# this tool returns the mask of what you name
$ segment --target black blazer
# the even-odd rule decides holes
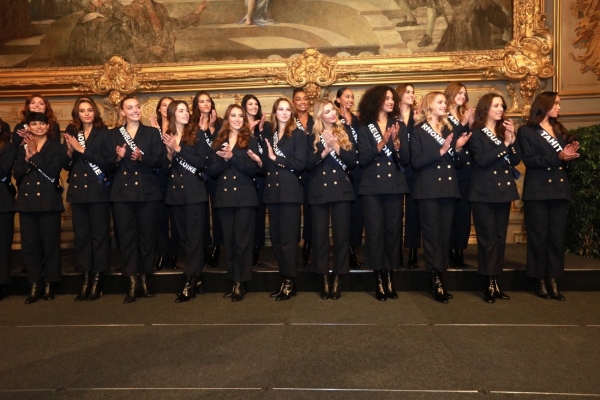
[[[86,149],[83,154],[74,151],[71,159],[67,154],[67,150],[66,141],[63,145],[63,152],[61,158],[61,164],[63,168],[69,172],[67,195],[67,201],[71,203],[90,203],[109,202],[110,187],[106,185],[109,181],[107,175],[109,166],[114,158],[115,150],[110,151],[106,143],[109,138],[109,131],[107,127],[97,128],[93,127],[85,143]],[[78,133],[71,124],[66,128],[65,135],[69,135],[77,139]],[[90,162],[98,167],[104,175],[104,177],[95,173],[93,168],[89,164]]]
[[[353,147],[349,150],[340,149],[340,154],[336,156],[347,166],[346,172],[342,167],[330,154],[324,158],[320,157],[324,147],[320,141],[317,142],[317,149],[315,153],[314,145],[315,135],[312,134],[307,137],[307,156],[306,169],[310,172],[309,187],[309,204],[321,204],[339,201],[353,201],[354,199],[352,184],[349,178],[349,174],[352,168],[356,166],[358,155],[353,140],[350,140],[351,133],[346,132]],[[346,131],[350,130],[346,125]]]
[[[471,138],[468,143],[474,163],[470,182],[469,199],[471,201],[494,203],[501,203],[510,202],[520,199],[511,169],[511,166],[516,167],[521,161],[521,156],[518,145],[516,141],[507,148],[500,138],[497,138],[500,144],[497,144],[480,129],[473,129]],[[505,160],[505,156],[509,156],[510,164]]]
[[[260,168],[257,163],[248,156],[247,151],[252,150],[255,154],[259,154],[256,140],[251,136],[247,148],[241,149],[236,145],[233,149],[233,156],[227,162],[214,151],[211,157],[211,162],[209,166],[209,172],[212,177],[217,179],[217,187],[215,203],[215,207],[258,207],[258,201],[254,179]]]
[[[296,117],[294,121],[296,124],[298,129],[302,131],[303,131],[306,136],[307,137],[312,134],[312,132],[314,125],[314,120],[313,116],[309,115],[308,116],[307,125],[306,130],[303,128],[300,122]],[[299,179],[305,183],[309,181],[310,177],[310,174],[306,169],[300,174]]]
[[[557,151],[539,134],[544,130],[538,125],[524,125],[518,129],[517,138],[526,170],[524,181],[523,200],[530,200],[571,199],[567,170],[571,167],[571,162],[565,162],[559,159]],[[567,143],[558,135],[557,140],[563,149]]]
[[[115,154],[112,158],[110,169],[115,171],[113,182],[109,198],[111,202],[134,202],[157,201],[162,200],[158,177],[155,170],[162,166],[162,162],[165,157],[165,148],[162,142],[158,129],[140,124],[134,139],[135,144],[145,153],[140,161],[131,161],[132,149],[127,145],[125,157],[120,162],[116,163],[116,146],[121,146],[126,143],[120,131],[121,126],[110,130],[109,136],[106,142],[109,150]]]
[[[404,125],[406,125],[407,138],[409,150],[410,152],[410,144],[411,138],[414,130],[415,122],[414,117],[414,113],[411,109],[408,122]],[[415,179],[415,174],[410,161],[404,168],[404,172],[406,179]]]
[[[17,153],[17,158],[13,173],[19,190],[15,204],[15,211],[25,212],[64,211],[62,195],[57,189],[57,185],[60,177],[62,146],[54,141],[47,140],[40,151],[32,156],[27,163],[25,159],[25,147],[19,146]],[[42,170],[48,177],[55,179],[54,184],[39,172],[38,168]]]
[[[400,129],[399,138],[401,143],[399,151],[395,151],[391,137],[387,144],[388,149],[392,151],[392,155],[391,159],[382,151],[377,151],[377,143],[370,129],[373,127],[383,138],[383,134],[380,130],[376,120],[368,124],[360,126],[358,132],[358,155],[360,164],[363,170],[359,191],[360,195],[368,195],[389,194],[408,193],[409,189],[402,168],[410,162],[410,153],[406,129],[406,125],[400,122]],[[388,118],[387,128],[398,122],[396,119]]]
[[[358,130],[360,125],[357,117],[352,113],[352,122],[349,126],[345,120],[341,119],[344,124],[349,135],[351,142],[355,145],[356,151],[358,149],[357,145],[358,139]],[[350,170],[350,176],[352,181],[360,180],[362,176],[362,168],[357,158],[356,166]]]
[[[272,161],[268,156],[268,151],[266,148],[263,154],[263,166],[267,173],[264,201],[265,204],[276,203],[303,203],[303,189],[298,177],[305,168],[306,161],[307,145],[306,136],[305,132],[299,129],[295,129],[288,138],[284,133],[278,142],[278,146],[281,151],[286,157],[276,155],[276,160]],[[272,146],[274,133],[265,138]]]
[[[23,129],[25,125],[25,122],[19,122],[14,128],[12,136],[12,140],[15,145],[19,146],[24,138],[18,135],[17,131]],[[56,121],[49,129],[49,131],[52,130],[54,134],[54,138],[47,138],[51,141],[60,144],[61,142],[61,134],[59,125]]]
[[[258,125],[256,125],[254,130],[253,135],[257,142],[258,150],[259,152],[256,154],[260,157],[263,158],[268,151],[265,140],[268,136],[272,136],[273,132],[272,131],[270,122],[265,121],[262,132],[260,131]],[[259,170],[255,179],[260,179],[262,183],[266,176],[266,171],[264,167]]]
[[[471,156],[469,147],[467,145],[463,151],[462,157],[463,163],[461,168],[456,171],[458,181],[467,181],[471,179],[473,161]],[[462,125],[452,114],[448,112],[448,120],[453,127],[454,140],[456,140],[462,135],[468,134],[471,131],[468,125]]]
[[[13,168],[15,161],[17,148],[13,143],[6,141],[0,150],[0,212],[12,212],[14,208],[15,198],[15,189],[11,181]]]
[[[465,150],[460,153],[455,153],[453,159],[449,152],[441,156],[439,152],[441,145],[427,132],[423,128],[423,122],[416,125],[414,129],[410,144],[412,165],[415,172],[415,187],[413,197],[415,199],[456,198],[460,198],[455,168],[463,167],[462,154]],[[445,127],[441,134],[445,139],[451,132]],[[455,146],[455,141],[454,139],[450,149],[454,152]],[[456,139],[457,135],[452,137]]]

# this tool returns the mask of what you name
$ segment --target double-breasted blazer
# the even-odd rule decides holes
[[[462,153],[464,153],[461,156],[463,164],[461,168],[457,169],[456,173],[458,181],[467,181],[471,179],[472,169],[472,165],[473,161],[471,156],[470,151],[468,146],[466,146]],[[452,114],[448,112],[448,120],[453,127],[452,131],[454,135],[454,140],[456,140],[462,135],[468,134],[471,130],[468,124],[462,125],[459,120],[455,118]]]
[[[358,139],[358,130],[360,125],[357,117],[352,113],[352,120],[350,125],[345,120],[341,119],[342,123],[346,126],[346,130],[348,133],[351,141],[355,146],[358,155],[358,145],[357,147]],[[357,156],[356,165],[354,168],[350,169],[350,176],[352,180],[360,180],[362,176],[362,168],[360,165],[358,157]]]
[[[14,208],[15,198],[15,189],[11,182],[14,163],[15,163],[17,147],[13,143],[6,141],[0,149],[0,212],[12,212]]]

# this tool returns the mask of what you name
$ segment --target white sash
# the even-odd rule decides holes
[[[45,174],[40,168],[36,166],[35,168],[37,169],[39,173],[52,183],[56,183],[56,178],[52,178]],[[26,144],[24,144],[24,148],[26,152],[28,145]],[[56,186],[60,187],[59,185]]]
[[[274,132],[273,141],[273,149],[276,155],[286,158],[285,154],[279,149],[278,144],[279,139],[277,130]]]
[[[305,132],[306,134],[306,132],[303,126],[298,118],[294,118],[296,119],[294,120],[298,128]]]
[[[443,146],[445,142],[445,139],[434,130],[429,124],[425,122],[425,123],[422,124],[423,131],[424,130],[431,135],[430,136],[440,144],[440,146]],[[448,150],[448,154],[453,158],[454,158],[454,152],[451,146]]]
[[[511,169],[512,172],[515,179],[519,179],[520,178],[522,174],[513,166],[512,165],[510,161],[509,155],[508,154],[504,156],[504,159],[508,164]],[[502,143],[487,127],[483,127],[482,130],[496,145],[500,146]]]
[[[462,125],[459,120],[455,117],[449,112],[447,114],[448,120],[450,120],[453,125],[458,127]]]
[[[354,138],[356,144],[357,142],[358,144],[358,137],[356,132],[352,125],[350,125],[346,124],[345,120],[344,119],[340,119],[340,121],[344,124],[345,124],[349,127]]]
[[[377,144],[381,143],[383,139],[381,135],[378,130],[373,123],[372,123],[367,126],[375,139]],[[392,151],[387,147],[386,143],[382,149],[382,150],[391,161],[392,159]]]
[[[176,156],[175,157],[175,158],[179,165],[183,167],[186,170],[190,172],[195,175],[198,175],[198,169],[195,167],[186,162],[183,158]]]
[[[542,128],[539,132],[539,133],[543,139],[544,138],[550,145],[550,146],[554,148],[557,153],[558,153],[564,150],[563,149],[557,139],[552,136]]]
[[[94,164],[89,161],[87,161],[88,165],[91,167],[94,172],[98,177],[102,176],[102,181],[104,181],[104,175],[102,171],[98,166]],[[85,137],[82,131],[80,131],[77,136],[77,139],[79,143],[84,149],[86,148],[85,141]]]
[[[335,151],[331,151],[329,154],[342,168],[345,172],[347,169],[347,165],[336,155]],[[320,137],[320,142],[324,145],[322,146],[327,147],[327,144],[323,136],[319,135]]]
[[[210,148],[212,149],[213,140],[209,138],[208,134],[207,136],[207,131],[204,131],[205,140],[209,147]]]
[[[125,141],[132,150],[133,151],[134,151],[138,148],[137,146],[130,135],[127,131],[124,125],[119,130],[121,134]],[[145,154],[144,153],[140,148],[140,152],[143,156]]]

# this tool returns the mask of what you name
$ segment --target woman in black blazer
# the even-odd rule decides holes
[[[15,162],[17,146],[9,141],[11,134],[10,127],[0,118],[0,300],[6,296],[7,292],[7,286],[10,282],[10,269],[11,251],[14,234],[14,207],[16,190],[11,182],[13,167]]]
[[[214,160],[209,167],[211,175],[217,179],[217,188],[215,204],[219,209],[224,238],[224,243],[228,267],[228,278],[234,282],[232,289],[223,297],[230,297],[233,302],[242,301],[245,293],[245,283],[252,280],[252,261],[254,240],[253,236],[255,221],[255,214],[258,203],[254,182],[254,178],[260,168],[259,164],[249,156],[259,154],[257,143],[248,127],[248,122],[243,109],[239,105],[233,104],[227,108],[224,118],[224,123],[213,144]]]
[[[458,187],[455,168],[460,168],[463,163],[462,158],[463,148],[472,134],[454,138],[451,125],[447,120],[445,96],[440,92],[431,92],[425,96],[422,102],[420,119],[414,129],[410,144],[412,166],[415,171],[415,188],[413,198],[418,201],[425,258],[426,271],[431,274],[430,287],[434,299],[439,302],[446,303],[453,297],[443,288],[442,275],[448,265],[448,255],[455,202],[460,197]]]
[[[92,99],[83,97],[76,100],[71,114],[72,120],[65,132],[64,151],[62,159],[62,167],[69,172],[67,196],[67,201],[71,203],[77,265],[82,274],[82,289],[74,301],[97,300],[101,293],[101,276],[109,270],[110,248],[110,207],[109,203],[110,183],[107,177],[108,168],[114,156],[106,144],[109,136],[108,129],[102,120],[96,104]],[[90,283],[91,273],[94,277]]]
[[[39,94],[35,93],[30,95],[26,98],[24,108],[19,112],[23,121],[15,125],[12,140],[16,146],[20,145],[24,137],[29,133],[27,129],[26,122],[29,112],[37,112],[45,114],[48,120],[49,125],[49,129],[52,135],[49,135],[50,140],[60,144],[60,128],[57,119],[49,102],[46,98]]]
[[[506,237],[510,213],[510,202],[520,199],[514,179],[520,176],[515,167],[521,162],[521,155],[517,144],[512,120],[504,120],[506,105],[502,96],[492,93],[483,96],[478,102],[469,145],[471,156],[474,162],[470,184],[469,199],[472,208],[478,248],[478,273],[486,278],[484,289],[484,300],[489,303],[494,303],[496,299],[509,300],[508,296],[500,289],[497,278],[503,272]]]
[[[298,177],[305,168],[307,145],[306,133],[298,128],[293,120],[295,112],[291,101],[286,98],[280,98],[274,101],[271,118],[271,125],[274,131],[271,136],[266,138],[267,151],[263,155],[264,168],[267,172],[266,186],[264,200],[269,209],[270,236],[282,279],[281,285],[278,291],[273,292],[270,296],[276,300],[287,300],[296,293],[294,280],[298,273],[297,254],[300,237],[300,206],[303,202],[303,187]]]
[[[579,143],[571,138],[566,129],[557,119],[560,111],[560,98],[557,92],[542,92],[534,99],[527,124],[519,128],[517,138],[526,170],[523,193],[525,224],[527,236],[527,264],[526,271],[528,276],[536,279],[536,293],[539,297],[564,301],[564,296],[559,292],[556,280],[564,275],[564,256],[568,201],[571,197],[567,172],[572,161],[579,157]]]
[[[153,274],[153,267],[160,203],[162,197],[157,176],[155,170],[161,167],[165,152],[158,129],[141,124],[141,107],[136,97],[128,95],[119,103],[123,124],[110,131],[108,146],[115,153],[111,167],[115,172],[110,195],[110,200],[114,205],[116,223],[124,265],[123,274],[129,278],[129,291],[124,300],[125,304],[135,302],[141,282],[142,297],[150,298],[154,297],[147,284],[147,275]]]
[[[336,106],[329,100],[317,100],[314,105],[315,123],[312,134],[308,136],[306,169],[310,172],[309,200],[312,210],[312,225],[314,242],[311,268],[323,278],[322,299],[330,298],[336,300],[341,297],[341,277],[349,273],[350,265],[348,252],[351,214],[351,202],[355,199],[349,177],[350,169],[356,167],[357,155],[355,144],[348,129],[338,120]],[[333,249],[333,276],[330,280],[329,269],[329,219],[331,212]]]
[[[351,203],[350,232],[349,246],[350,266],[351,269],[361,268],[364,264],[357,258],[355,247],[362,245],[364,225],[364,216],[362,198],[359,194],[359,190],[362,176],[362,169],[357,159],[355,167],[350,169],[349,176],[353,189],[354,199]],[[352,113],[355,102],[354,93],[350,88],[342,87],[337,91],[334,103],[339,109],[340,114],[339,118],[349,132],[355,146],[358,141],[358,130],[359,124],[358,117]]]
[[[471,174],[472,161],[468,147],[462,155],[463,162],[463,166],[456,171],[460,197],[456,202],[450,240],[450,247],[448,258],[449,263],[452,268],[466,268],[467,266],[464,261],[464,251],[467,247],[471,229],[471,207],[468,200]],[[452,126],[452,130],[455,140],[461,136],[469,133],[474,119],[475,109],[468,106],[469,99],[466,87],[462,83],[454,82],[448,85],[444,93],[447,104],[447,114],[448,120]]]
[[[169,104],[167,111],[168,127],[163,136],[163,142],[166,147],[166,157],[163,161],[162,171],[167,179],[166,204],[171,207],[176,228],[186,249],[187,258],[185,266],[185,273],[186,281],[182,290],[175,299],[176,303],[188,301],[203,289],[201,275],[203,266],[204,228],[205,209],[208,198],[203,173],[207,167],[212,153],[206,142],[199,137],[197,125],[190,121],[190,115],[188,105],[185,101],[174,101]]]
[[[62,189],[59,184],[60,179],[62,146],[51,139],[55,132],[49,131],[50,125],[45,113],[29,112],[26,122],[28,132],[23,139],[23,145],[19,146],[13,174],[19,188],[14,210],[19,212],[20,220],[22,255],[27,271],[31,294],[25,300],[26,305],[37,301],[40,282],[43,276],[45,283],[44,300],[54,300],[52,284],[61,280],[60,238],[61,234],[61,214],[64,210],[62,195]]]
[[[393,283],[393,270],[398,267],[402,242],[401,236],[404,194],[409,191],[403,171],[404,166],[410,161],[410,156],[405,125],[397,120],[397,114],[399,98],[396,92],[389,86],[377,85],[366,91],[359,104],[360,126],[358,132],[358,149],[359,161],[363,171],[359,193],[363,196],[363,203],[365,218],[365,267],[374,270],[376,281],[375,298],[381,301],[398,298]]]

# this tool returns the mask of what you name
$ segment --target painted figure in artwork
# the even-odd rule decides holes
[[[244,0],[247,7],[247,12],[245,16],[239,21],[239,24],[252,25],[257,25],[261,27],[265,25],[274,23],[274,21],[268,17],[267,12],[268,4],[269,0]]]

